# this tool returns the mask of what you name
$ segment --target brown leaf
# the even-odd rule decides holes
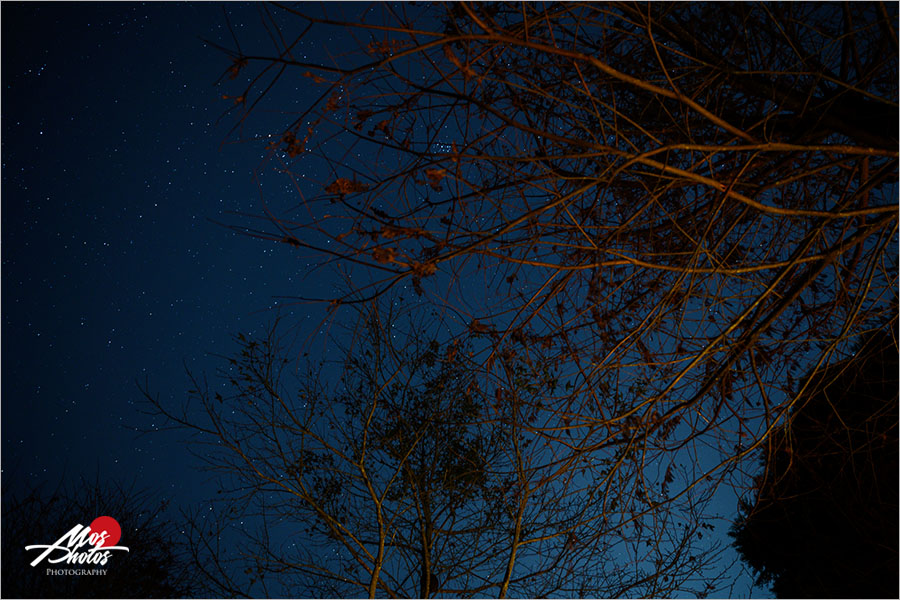
[[[463,75],[466,80],[467,80],[473,77],[477,77],[476,73],[469,67],[468,63],[463,64],[455,54],[449,44],[444,44],[443,50],[446,57]]]
[[[304,151],[305,147],[305,140],[298,140],[293,132],[287,131],[282,137],[282,142],[286,144],[284,151],[291,157],[296,157]]]
[[[372,55],[376,54],[387,55],[393,54],[408,46],[410,42],[404,40],[400,40],[390,39],[392,40],[378,41],[380,42],[372,41],[367,45],[367,52]]]
[[[654,362],[653,356],[647,347],[642,340],[638,339],[637,341],[637,345],[642,355],[644,361],[649,364]]]
[[[398,227],[390,225],[384,225],[381,231],[381,236],[387,239],[391,239],[399,237],[416,238],[420,237],[424,231],[420,228],[404,227]]]
[[[476,319],[471,322],[468,329],[474,333],[484,333],[490,331],[490,326],[480,323],[478,319]]]
[[[387,263],[395,261],[395,250],[392,248],[377,248],[373,250],[372,255],[375,261],[379,263]]]
[[[340,107],[341,97],[339,93],[335,92],[329,98],[326,105],[326,109],[330,112],[337,110]]]
[[[316,83],[325,83],[328,81],[327,80],[316,74],[311,73],[310,71],[305,71],[302,76],[310,78]]]
[[[432,275],[436,272],[437,268],[434,262],[423,263],[413,262],[410,266],[412,271],[415,276],[420,278]]]
[[[229,79],[233,80],[237,78],[241,70],[248,65],[248,59],[241,57],[232,58],[233,63],[228,69],[229,75]]]
[[[672,465],[669,465],[665,474],[664,479],[664,483],[668,484],[673,482],[675,478],[673,473],[672,470]]]
[[[446,176],[446,170],[433,168],[434,169],[426,169],[425,174],[428,179],[429,185],[436,191],[440,191],[442,188],[440,184],[441,180]]]
[[[389,129],[390,125],[390,119],[385,119],[376,124],[373,131],[369,133],[373,136],[375,132],[380,131],[386,136],[384,137],[390,138],[391,134]]]
[[[363,192],[367,191],[369,188],[367,185],[355,180],[349,180],[345,178],[339,178],[325,188],[326,193],[336,193],[343,195],[350,193]]]

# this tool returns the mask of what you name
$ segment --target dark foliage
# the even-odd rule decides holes
[[[3,561],[1,593],[4,598],[156,598],[189,597],[200,593],[197,581],[189,571],[180,551],[180,534],[171,523],[165,520],[165,502],[154,501],[148,493],[113,485],[102,487],[99,482],[82,481],[81,485],[66,489],[34,489],[23,497],[3,497],[2,550]],[[36,550],[26,551],[25,546],[36,544],[52,544],[77,524],[88,525],[95,518],[103,515],[113,516],[123,529],[120,544],[129,548],[128,552],[116,551],[105,566],[85,565],[50,564],[45,561],[34,567],[30,564],[39,554]],[[47,575],[46,568],[65,569],[106,569],[106,575]]]
[[[869,337],[854,356],[806,380],[808,392],[801,396],[789,428],[781,427],[772,436],[755,506],[745,508],[745,515],[732,530],[735,544],[746,561],[760,573],[761,582],[771,582],[777,597],[898,597],[898,351],[893,332],[887,329]]]

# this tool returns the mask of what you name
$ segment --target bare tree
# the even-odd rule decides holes
[[[682,520],[728,484],[744,489],[752,485],[746,462],[791,415],[790,408],[803,391],[794,381],[842,355],[856,337],[879,325],[897,304],[897,6],[880,3],[703,4],[459,3],[368,7],[263,9],[275,47],[272,51],[231,50],[236,139],[262,139],[270,151],[261,171],[271,167],[288,177],[298,194],[282,206],[271,195],[258,219],[234,227],[341,269],[346,293],[322,300],[338,310],[408,285],[426,304],[440,311],[457,339],[473,338],[472,369],[499,405],[498,421],[540,441],[528,473],[557,473],[540,491],[567,484],[571,502],[600,503],[612,489],[623,517],[601,526],[610,510],[575,511],[594,552],[616,535],[639,537],[649,522],[657,535],[620,558],[661,582],[667,555],[653,545],[686,523],[709,525],[709,513]],[[299,78],[322,92],[279,130],[257,129],[256,114]],[[509,382],[511,364],[534,364],[551,369],[558,385],[532,400],[519,398]],[[305,59],[299,50],[311,32],[325,28],[341,36],[341,50],[326,60]],[[554,553],[522,538],[516,547],[544,558]],[[674,592],[675,588],[618,588],[622,594]],[[565,562],[543,564],[557,574]]]
[[[611,442],[609,452],[573,457],[570,444],[560,444],[535,421],[542,416],[541,399],[559,383],[550,370],[507,353],[501,358],[505,379],[485,381],[473,347],[457,339],[437,341],[446,325],[411,315],[399,315],[370,306],[339,364],[298,372],[277,325],[261,340],[239,335],[240,353],[221,371],[230,391],[225,394],[196,381],[191,400],[177,413],[150,396],[155,412],[196,434],[190,446],[217,476],[222,490],[213,510],[191,516],[192,545],[196,562],[221,595],[241,595],[430,597],[442,593],[460,597],[489,595],[538,597],[561,593],[596,596],[667,595],[680,588],[703,592],[708,568],[717,562],[719,547],[699,543],[705,523],[699,518],[706,498],[690,497],[673,504],[662,517],[649,510],[647,497],[626,482],[641,465],[625,443]],[[242,551],[227,557],[219,543],[236,521],[240,523]]]

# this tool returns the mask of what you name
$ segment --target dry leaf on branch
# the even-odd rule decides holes
[[[284,150],[291,158],[295,157],[304,152],[305,148],[305,140],[298,140],[293,132],[286,132],[282,137],[282,142],[286,144]]]
[[[337,110],[340,106],[341,100],[341,95],[335,91],[329,98],[326,105],[326,110],[330,112]]]
[[[478,319],[476,319],[471,322],[469,326],[469,330],[475,333],[484,333],[490,331],[490,326],[480,323]]]
[[[337,193],[343,195],[351,193],[364,192],[370,188],[367,185],[355,180],[349,180],[345,178],[339,178],[325,188],[326,193]]]
[[[241,57],[232,58],[233,63],[228,69],[229,79],[233,80],[237,78],[241,70],[248,65],[248,59]]]
[[[413,238],[418,238],[424,233],[421,228],[411,227],[398,227],[389,225],[385,225],[380,232],[381,236],[387,239],[391,239],[400,237]]]
[[[362,110],[357,113],[356,118],[357,122],[354,126],[354,129],[358,131],[362,129],[364,122],[369,118],[375,114],[374,111],[368,110]]]
[[[324,78],[316,74],[311,73],[310,71],[305,71],[302,76],[310,78],[316,83],[326,83],[329,81]]]
[[[420,278],[432,275],[436,272],[437,268],[434,262],[423,263],[413,262],[410,267],[415,276]]]
[[[436,191],[441,191],[442,188],[440,184],[441,181],[447,174],[445,169],[435,169],[425,169],[425,175],[427,176],[429,185]]]
[[[470,68],[468,64],[463,64],[456,56],[452,49],[449,45],[444,45],[444,53],[447,58],[463,75],[466,81],[478,75]]]
[[[368,44],[367,51],[370,55],[378,54],[387,55],[393,54],[410,45],[410,41],[400,40],[386,40],[378,42],[373,41]]]
[[[395,250],[392,248],[377,248],[373,250],[372,255],[375,261],[379,263],[387,263],[395,261]]]

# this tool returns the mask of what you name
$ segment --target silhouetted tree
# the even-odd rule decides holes
[[[707,583],[696,576],[717,560],[718,546],[698,543],[707,524],[698,518],[705,498],[689,496],[672,501],[664,516],[650,510],[660,492],[629,488],[626,475],[639,468],[642,455],[611,439],[608,452],[578,461],[539,424],[542,398],[560,383],[549,368],[508,353],[499,358],[504,378],[491,381],[477,367],[473,346],[453,339],[438,341],[446,326],[435,319],[412,318],[404,311],[380,311],[372,304],[336,365],[299,371],[277,326],[261,339],[239,336],[240,352],[222,373],[229,391],[212,392],[198,381],[191,401],[178,414],[153,399],[157,412],[193,431],[191,447],[219,477],[222,491],[215,510],[192,519],[197,563],[217,582],[219,595],[357,596],[428,597],[441,593],[457,597],[483,596],[544,597],[554,594],[577,594],[582,596],[667,595],[678,589],[703,591]],[[242,551],[227,557],[213,542],[237,522]]]
[[[890,328],[866,337],[853,357],[806,378],[789,427],[784,425],[772,434],[754,502],[745,504],[743,517],[735,524],[731,535],[744,558],[760,575],[760,582],[770,582],[778,597],[842,598],[859,597],[892,598],[898,596],[898,468],[898,353],[895,321]]]
[[[82,480],[80,484],[67,487],[60,485],[56,489],[36,488],[23,496],[4,495],[2,530],[2,595],[6,598],[158,598],[189,597],[202,593],[201,583],[191,565],[182,534],[173,522],[165,520],[165,502],[155,500],[150,492],[122,487],[114,483],[103,482]],[[38,550],[25,551],[26,545],[53,544],[76,525],[89,526],[94,519],[103,515],[114,517],[122,528],[120,545],[128,547],[129,552],[115,551],[105,566],[42,562],[33,567],[30,563],[41,554]],[[47,569],[105,569],[105,575],[47,575]]]
[[[338,320],[347,307],[400,289],[446,317],[454,339],[473,344],[473,374],[504,397],[505,355],[550,368],[560,385],[543,392],[527,430],[554,448],[545,463],[593,477],[591,489],[629,490],[615,510],[672,530],[674,523],[711,526],[705,501],[727,486],[746,490],[752,478],[746,468],[774,430],[792,419],[796,379],[833,361],[855,337],[883,322],[897,304],[897,6],[880,3],[564,3],[476,3],[267,7],[261,10],[276,50],[257,51],[235,44],[227,72],[237,141],[263,140],[269,153],[260,168],[288,178],[297,195],[264,195],[264,209],[233,227],[302,255],[308,263],[336,265],[346,285],[332,297],[310,298],[297,291],[297,301],[320,300]],[[665,554],[637,549],[620,560],[662,573]],[[594,545],[630,531],[636,523],[623,518],[587,536]],[[294,104],[297,82],[319,92]],[[315,45],[331,36],[341,45],[329,54]],[[287,121],[273,128],[270,116],[288,111]]]

